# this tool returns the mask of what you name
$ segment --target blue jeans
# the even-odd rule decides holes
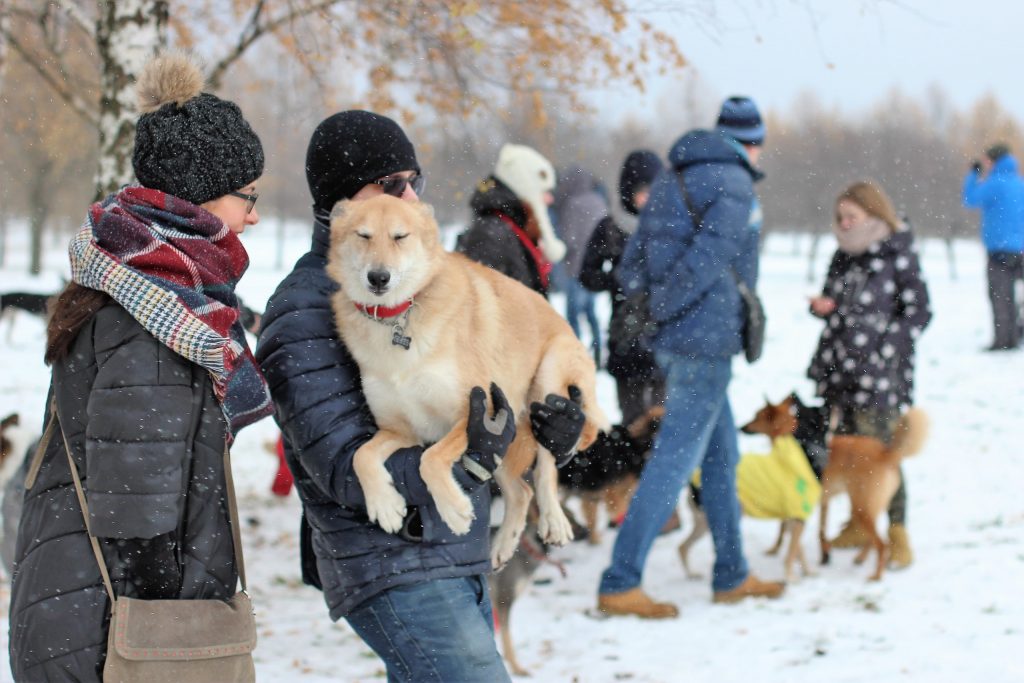
[[[553,275],[557,289],[565,293],[566,301],[566,312],[565,316],[577,337],[581,338],[581,329],[579,317],[584,315],[590,328],[592,339],[592,348],[596,354],[601,349],[600,332],[600,326],[596,313],[596,299],[594,294],[588,290],[574,277],[566,271],[564,264],[560,263],[554,266]]]
[[[731,359],[694,358],[659,353],[656,360],[666,376],[667,395],[664,416],[650,458],[643,468],[638,487],[616,539],[611,564],[602,574],[600,593],[618,593],[640,586],[647,556],[662,527],[676,508],[681,490],[697,467],[701,467],[702,501],[715,548],[712,588],[716,591],[732,590],[747,578],[748,567],[742,548],[739,501],[736,492],[736,466],[739,458],[737,434],[727,394],[731,373]]]
[[[479,681],[511,681],[494,642],[494,625],[487,581],[483,575],[459,578],[438,579],[392,588],[372,598],[345,617],[359,636],[370,646],[386,665],[389,683],[475,683]]]

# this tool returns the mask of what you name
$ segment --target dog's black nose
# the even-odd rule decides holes
[[[390,279],[390,275],[389,271],[383,270],[372,270],[367,275],[367,279],[371,287],[375,290],[383,290],[388,284]]]

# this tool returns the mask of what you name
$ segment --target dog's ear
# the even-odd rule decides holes
[[[344,199],[337,202],[332,209],[330,216],[330,221],[332,222],[336,219],[344,216],[350,203],[350,200]]]
[[[11,426],[18,425],[20,420],[18,413],[12,413],[3,419],[0,423],[0,431],[1,431]]]

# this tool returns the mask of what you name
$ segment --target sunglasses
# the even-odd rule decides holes
[[[251,213],[259,196],[258,193],[247,194],[237,191],[232,191],[227,194],[246,200],[246,212],[247,214]]]
[[[372,181],[372,183],[380,186],[385,194],[399,198],[403,195],[407,187],[411,185],[413,191],[418,197],[422,194],[425,184],[425,179],[420,173],[414,173],[410,176],[399,176],[395,175],[389,176]]]

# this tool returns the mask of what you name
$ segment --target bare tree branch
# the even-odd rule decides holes
[[[72,0],[56,0],[57,7],[70,17],[76,26],[81,30],[89,37],[95,37],[95,21],[89,18],[78,4]]]
[[[275,18],[268,20],[261,25],[259,19],[265,4],[265,0],[260,0],[257,4],[238,41],[231,51],[215,64],[208,77],[209,88],[216,90],[220,85],[226,71],[233,63],[239,59],[250,45],[263,35],[273,32],[298,18],[329,8],[344,0],[322,0],[307,5],[296,7]]]
[[[46,70],[35,56],[9,31],[4,31],[3,37],[31,68],[37,72],[43,79],[57,94],[63,100],[78,114],[89,123],[93,125],[99,125],[98,113],[94,107],[71,90],[63,83]]]

